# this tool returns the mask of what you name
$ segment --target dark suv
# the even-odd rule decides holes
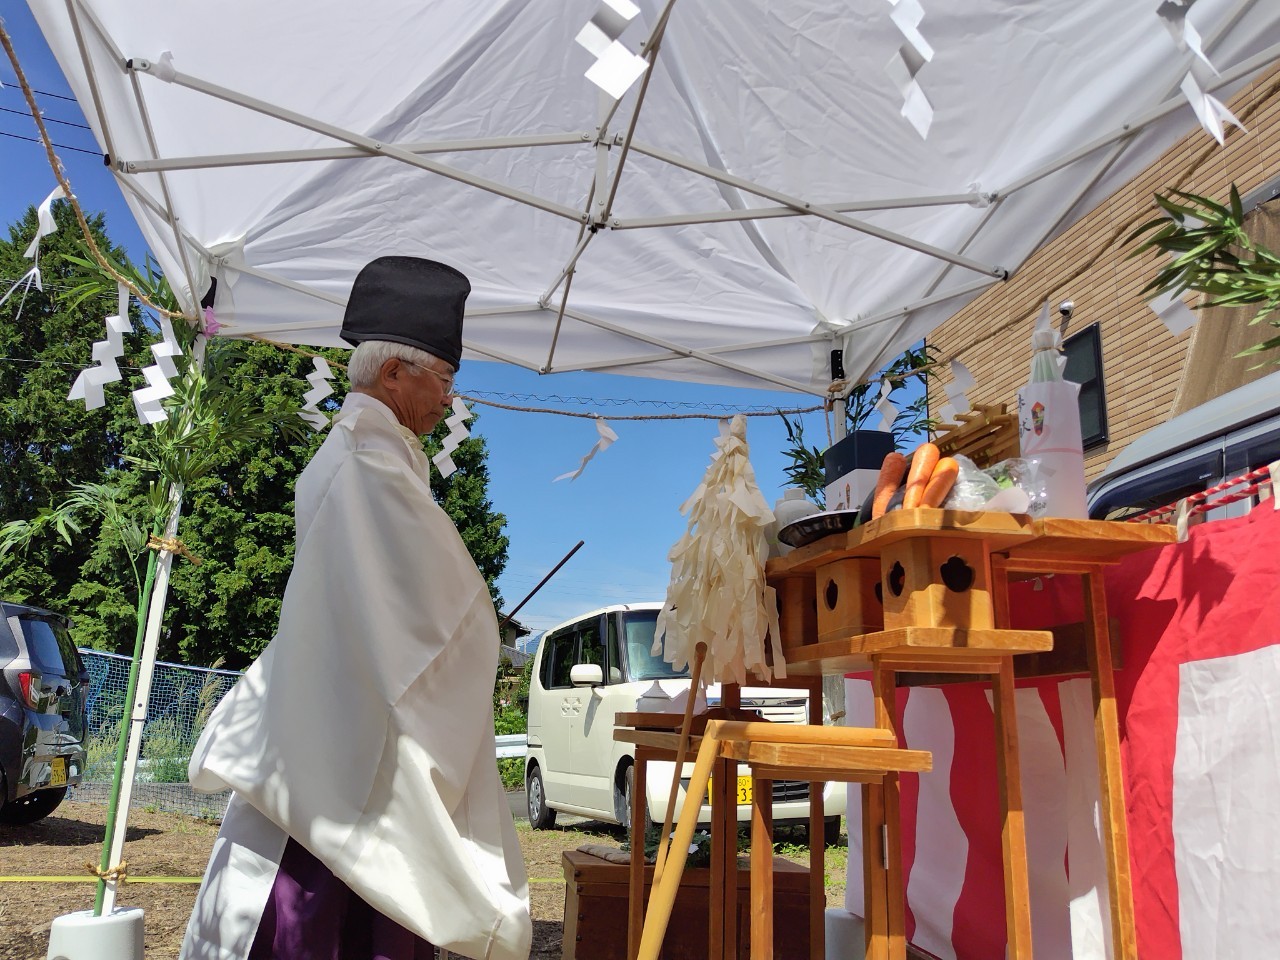
[[[26,605],[0,603],[4,620],[0,628],[0,748],[0,823],[28,824],[49,815],[64,799],[68,786],[78,782],[85,765],[86,703],[90,679],[69,633],[69,620],[59,614]]]

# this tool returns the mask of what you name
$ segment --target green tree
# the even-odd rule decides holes
[[[488,585],[496,608],[501,610],[503,602],[496,583],[507,562],[509,540],[503,532],[506,525],[506,515],[494,512],[492,503],[488,498],[488,451],[484,438],[474,434],[479,416],[467,424],[473,433],[451,456],[457,469],[449,478],[442,478],[433,470],[431,481],[432,491],[437,501],[458,528],[464,543]],[[428,455],[435,456],[449,430],[442,420],[426,443]]]
[[[73,287],[78,270],[64,257],[75,252],[79,232],[70,207],[59,200],[52,208],[59,231],[43,239],[38,257],[44,289],[17,290],[0,309],[0,451],[5,468],[0,486],[0,520],[31,519],[77,483],[110,482],[128,472],[124,456],[142,428],[129,402],[116,402],[122,385],[108,385],[109,403],[99,410],[87,411],[81,402],[69,402],[66,395],[79,370],[91,363],[91,343],[103,337],[103,317],[115,309],[114,298],[69,306],[61,297]],[[75,615],[79,640],[112,650],[131,644],[135,597],[128,572],[108,575],[96,602],[67,602],[95,557],[100,569],[119,559],[117,544],[90,535],[69,544],[58,538],[48,537],[26,555],[10,554],[0,559],[0,593],[5,599],[42,605]],[[33,265],[22,254],[37,229],[36,210],[31,207],[0,243],[0,291],[5,291]],[[125,337],[126,354],[119,364],[126,376],[145,359],[145,337],[141,331]],[[90,218],[90,226],[103,250],[119,256],[105,235],[103,217]]]
[[[53,206],[59,230],[41,243],[45,293],[32,289],[15,324],[20,291],[0,309],[0,378],[0,438],[9,468],[0,480],[0,521],[29,520],[64,497],[76,483],[111,483],[142,517],[150,478],[132,467],[125,457],[142,455],[152,427],[139,425],[128,395],[140,367],[151,362],[146,347],[156,336],[141,331],[127,339],[127,355],[120,365],[126,382],[107,386],[107,406],[91,413],[65,396],[78,370],[90,363],[92,341],[103,337],[103,316],[114,309],[114,297],[75,301],[85,273],[68,258],[82,255],[71,210],[60,203]],[[203,563],[175,563],[160,652],[161,658],[204,664],[222,657],[230,668],[245,667],[273,636],[294,554],[293,492],[296,478],[324,438],[309,429],[296,436],[276,432],[249,447],[229,441],[218,447],[209,474],[187,486],[180,537]],[[115,531],[94,524],[69,542],[46,536],[25,552],[0,556],[0,597],[45,605],[75,617],[78,643],[128,653],[134,636],[137,591],[127,552]],[[496,580],[506,563],[505,516],[494,512],[487,496],[487,452],[482,438],[472,436],[453,455],[459,470],[446,480],[432,476],[433,493],[460,530],[497,603]],[[231,387],[231,401],[263,412],[297,406],[312,359],[268,344],[215,340]],[[0,247],[0,276],[16,280],[30,265],[21,255],[37,226],[31,209]],[[124,258],[107,241],[101,216],[91,222],[98,244],[113,257]],[[326,409],[336,410],[344,388],[340,374]],[[435,453],[447,430],[442,423],[426,448]],[[345,350],[318,351],[332,361],[345,359]]]

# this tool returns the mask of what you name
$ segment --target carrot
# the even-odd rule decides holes
[[[926,441],[915,452],[912,458],[903,501],[903,509],[911,509],[921,505],[922,496],[940,456],[940,452],[935,444]]]
[[[883,516],[891,499],[901,483],[907,467],[907,459],[902,453],[890,452],[883,460],[874,495],[872,510],[872,519],[877,519]]]
[[[924,490],[920,506],[925,507],[940,507],[954,485],[959,475],[959,463],[951,457],[941,457],[935,467],[927,485]]]

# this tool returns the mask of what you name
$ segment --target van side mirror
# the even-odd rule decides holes
[[[584,663],[575,665],[571,668],[570,675],[571,683],[575,686],[595,686],[603,684],[603,673],[600,665]]]

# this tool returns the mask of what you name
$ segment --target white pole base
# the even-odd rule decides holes
[[[828,908],[825,913],[826,960],[865,960],[865,927],[863,919],[840,908]]]
[[[51,928],[47,960],[143,960],[144,929],[142,908],[118,908],[103,916],[94,917],[92,910],[62,915],[54,919]]]

